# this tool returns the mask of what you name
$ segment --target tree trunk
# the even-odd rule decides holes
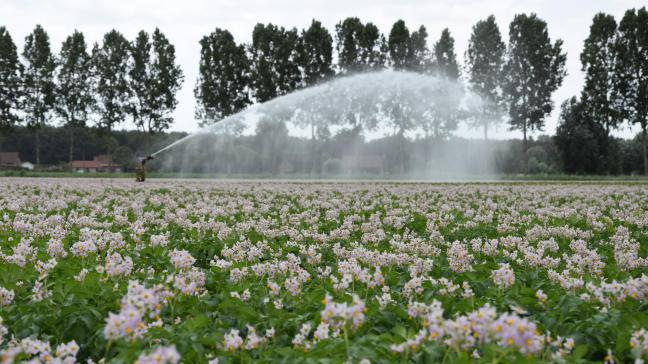
[[[483,126],[484,138],[484,140],[488,140],[488,121],[489,121],[486,116],[485,118],[486,112],[486,106],[483,106],[481,115],[477,116],[481,122]]]
[[[399,147],[399,156],[400,172],[401,176],[405,176],[405,160],[404,139],[404,132],[402,129],[399,133],[399,143],[398,141]]]
[[[523,126],[523,150],[525,154],[526,154],[528,146],[527,143],[527,130],[526,121]]]
[[[523,126],[523,154],[522,159],[523,157],[523,171],[525,174],[528,173],[528,164],[527,151],[528,147],[527,134],[527,123],[528,122],[524,121]]]
[[[75,132],[74,129],[71,129],[70,134],[70,141],[69,156],[69,160],[70,164],[73,160],[74,156],[74,136]]]
[[[642,123],[642,151],[643,157],[644,175],[648,177],[648,153],[646,141],[646,136],[647,130],[646,132],[647,127],[646,123]]]
[[[40,166],[40,137],[39,128],[36,128],[35,130],[36,150],[35,148],[36,156],[36,166]]]
[[[316,170],[315,166],[316,162],[315,153],[315,127],[314,122],[311,122],[311,158],[310,156],[311,163],[310,172],[311,176],[315,174],[315,170]]]

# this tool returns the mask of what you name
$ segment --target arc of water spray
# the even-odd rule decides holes
[[[199,135],[203,134],[208,133],[213,129],[218,126],[223,124],[230,120],[244,116],[263,106],[264,107],[268,107],[276,103],[284,98],[284,97],[292,95],[292,94],[281,96],[263,103],[257,104],[252,105],[241,111],[235,114],[226,117],[219,120],[212,125],[206,129],[200,130],[184,137],[170,144],[151,154],[151,156],[155,156],[161,153],[187,141]],[[304,90],[308,90],[321,86],[316,86]]]
[[[369,94],[373,96],[378,92],[388,90],[402,88],[428,93],[438,87],[443,81],[436,77],[417,73],[385,70],[385,71],[362,73],[350,76],[341,77],[313,86],[298,90],[275,98],[266,102],[253,105],[235,114],[228,116],[205,128],[184,137],[168,145],[153,153],[152,157],[157,155],[202,134],[213,132],[229,121],[246,115],[260,108],[270,108],[277,104],[298,105],[314,97],[323,97],[328,94],[337,97],[347,97],[342,93],[349,91],[354,94],[364,95]]]

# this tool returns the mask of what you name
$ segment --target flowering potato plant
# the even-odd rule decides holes
[[[358,363],[494,362],[641,363],[648,358],[648,185],[636,184],[426,184],[155,181],[144,188],[127,181],[2,179],[0,183],[0,363],[26,362],[37,363],[238,363],[261,362]]]

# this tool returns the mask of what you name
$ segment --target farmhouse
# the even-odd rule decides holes
[[[0,152],[0,168],[19,168],[21,165],[21,161],[18,152]]]
[[[98,155],[93,158],[93,160],[75,160],[70,163],[71,170],[79,173],[88,172],[102,172],[117,173],[122,171],[122,166],[118,164],[113,164],[111,155]]]

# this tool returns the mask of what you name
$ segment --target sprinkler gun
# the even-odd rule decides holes
[[[153,160],[154,158],[153,156],[149,155],[141,159],[141,163],[136,169],[136,181],[139,182],[144,182],[145,180],[145,163],[149,160]]]
[[[149,155],[145,157],[141,160],[141,164],[144,165],[145,165],[146,161],[151,160],[155,159],[154,158],[153,156]]]

